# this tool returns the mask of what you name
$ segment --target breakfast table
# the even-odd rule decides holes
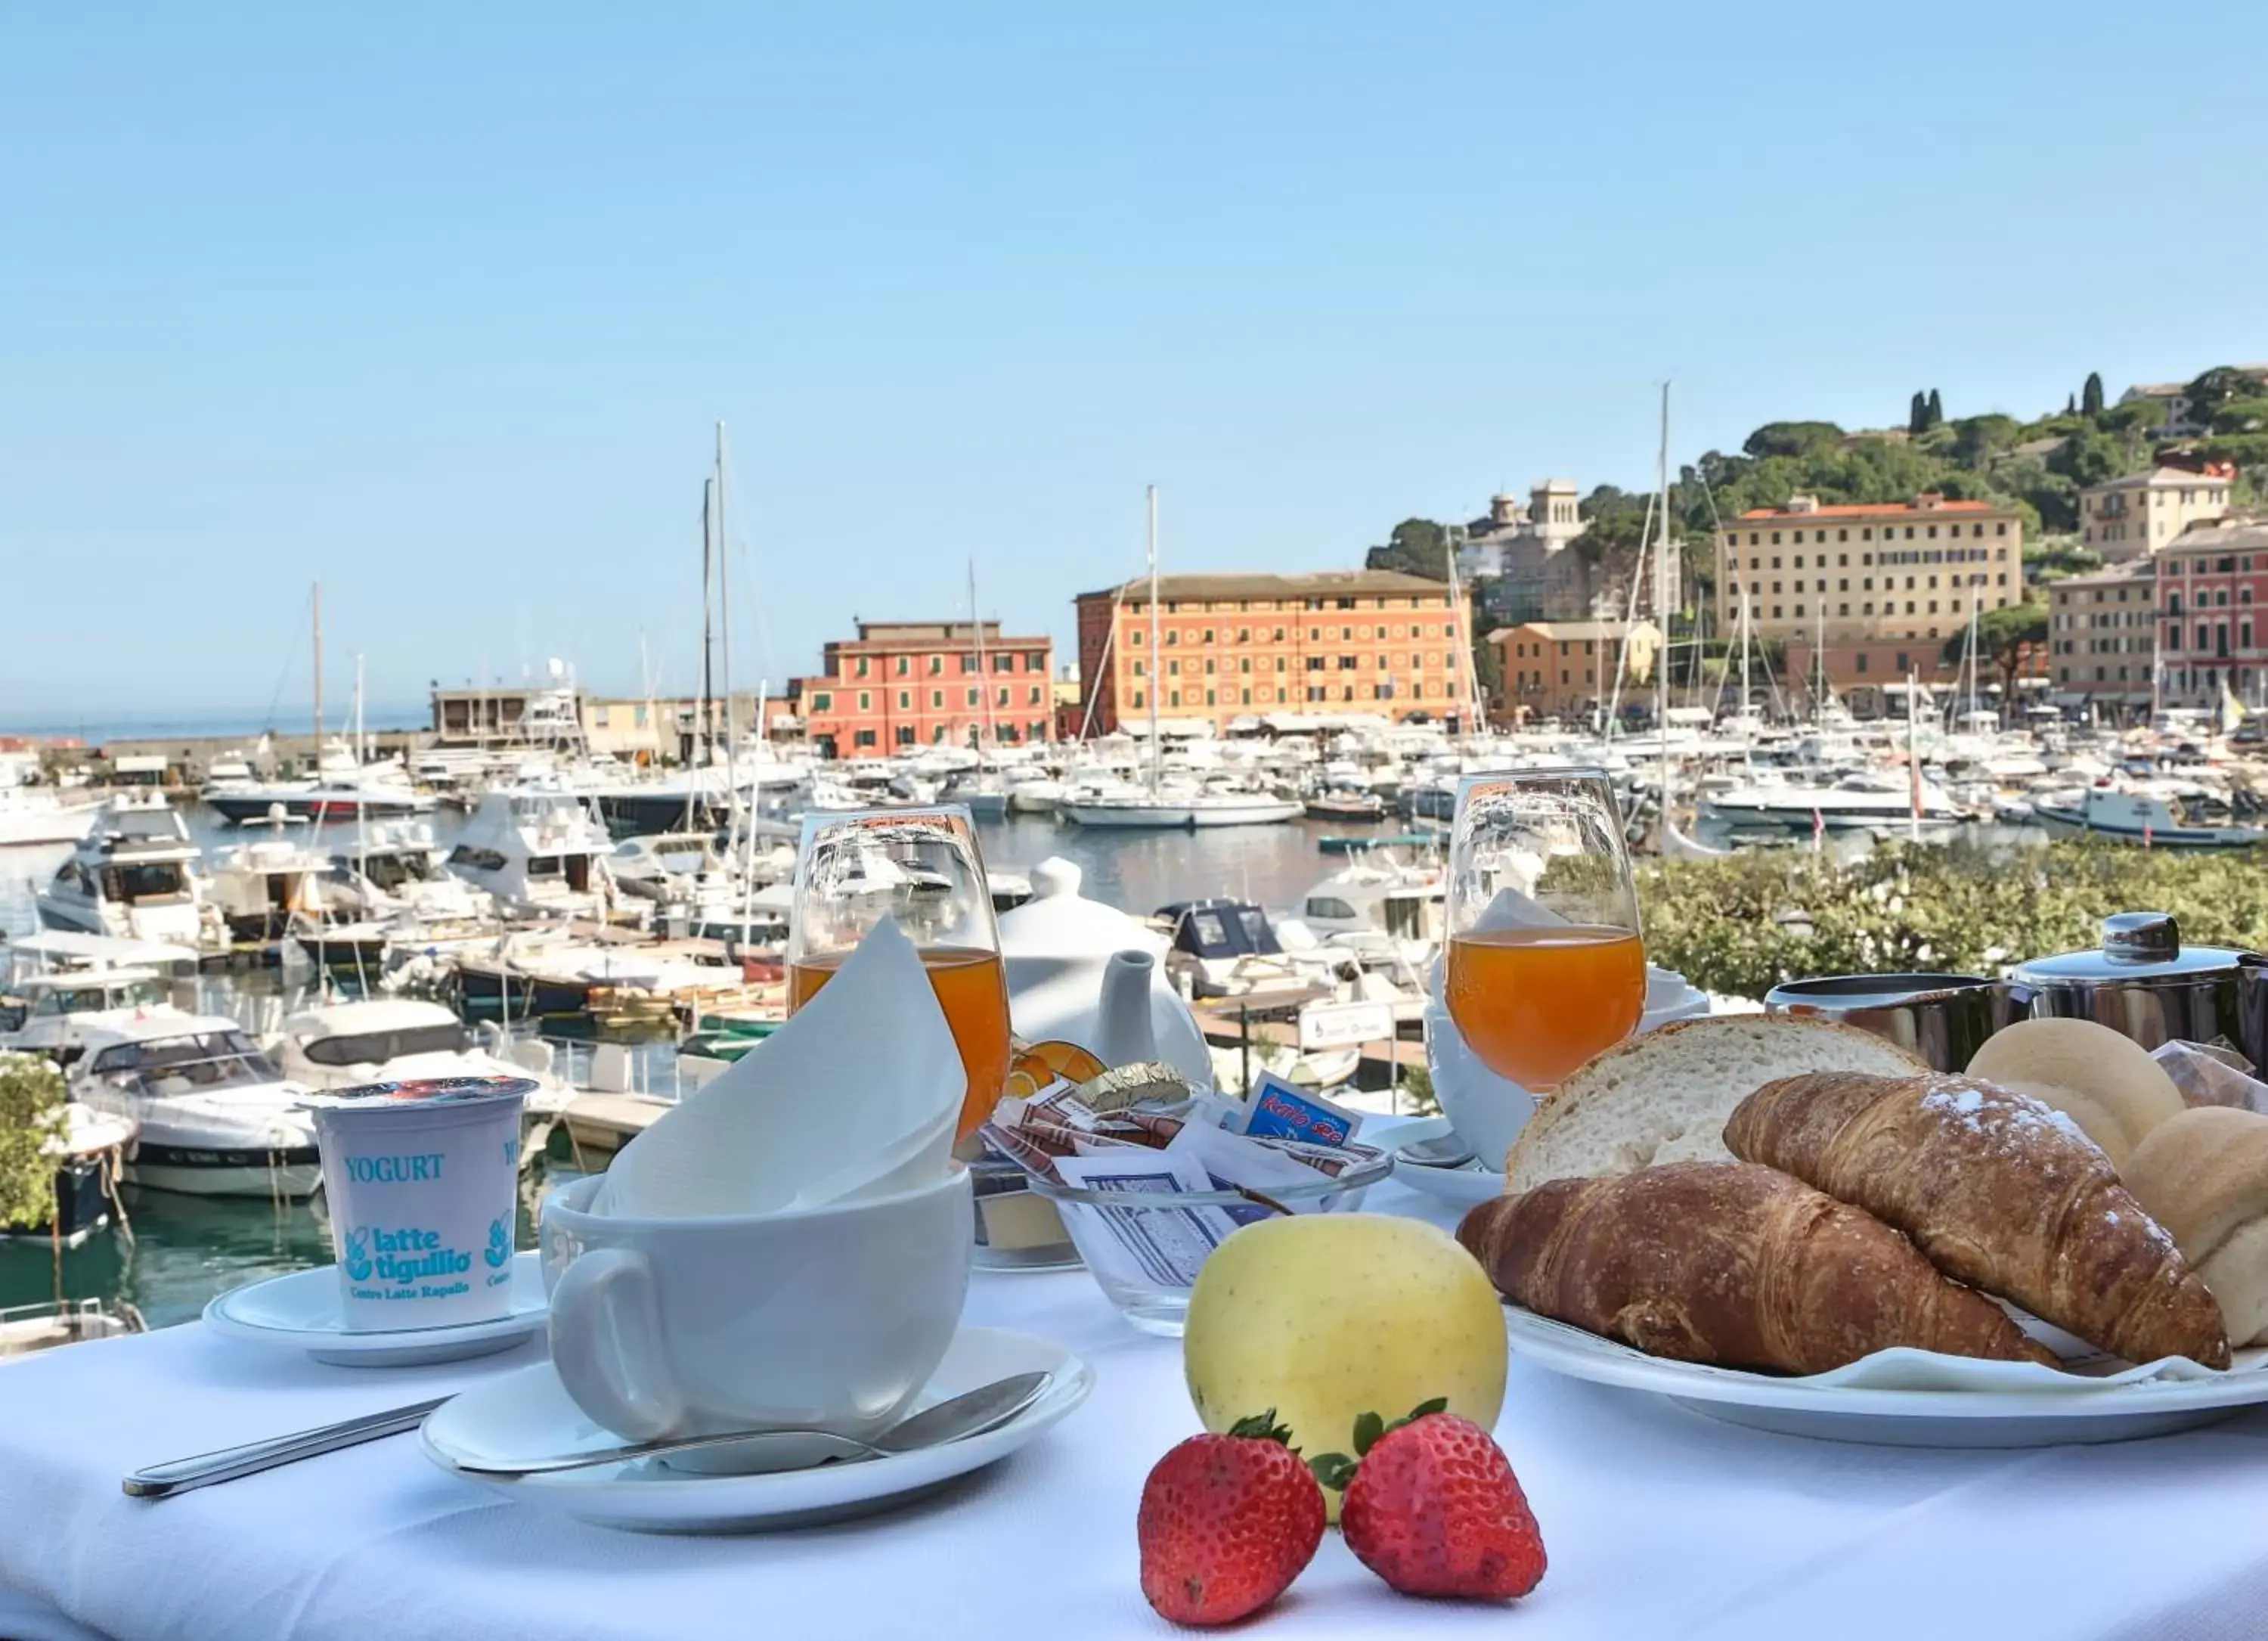
[[[968,1320],[1044,1335],[1085,1356],[1097,1374],[1093,1396],[1068,1420],[1004,1462],[895,1512],[827,1526],[751,1536],[660,1536],[593,1527],[530,1511],[438,1469],[402,1436],[162,1501],[123,1497],[118,1478],[145,1464],[433,1396],[527,1364],[541,1342],[452,1366],[376,1370],[323,1366],[186,1327],[50,1352],[0,1368],[0,1635],[18,1641],[263,1641],[267,1637],[461,1641],[472,1637],[578,1641],[785,1636],[956,1637],[1048,1630],[1083,1637],[1165,1635],[1138,1589],[1135,1505],[1150,1465],[1195,1429],[1176,1342],[1130,1327],[1083,1271],[976,1274]],[[1646,1394],[1560,1379],[1514,1356],[1498,1434],[1543,1526],[1550,1567],[1540,1588],[1509,1610],[1403,1599],[1371,1577],[1333,1534],[1285,1599],[1251,1623],[1285,1637],[1513,1632],[1525,1637],[1913,1637],[1999,1632],[2159,1641],[2257,1634],[2268,1585],[2268,1409],[2181,1435],[2102,1446],[1957,1451],[1864,1446],[1750,1431]],[[1454,1209],[1390,1181],[1373,1190],[1368,1208],[1453,1223]]]

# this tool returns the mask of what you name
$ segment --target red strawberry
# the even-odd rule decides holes
[[[1527,1594],[1541,1580],[1547,1563],[1540,1531],[1508,1461],[1487,1432],[1470,1421],[1440,1411],[1446,1403],[1433,1401],[1390,1427],[1371,1413],[1357,1420],[1354,1437],[1359,1459],[1345,1486],[1340,1521],[1344,1540],[1356,1556],[1396,1591],[1406,1594],[1506,1600]],[[1343,1455],[1327,1455],[1314,1461],[1327,1482],[1335,1482],[1351,1462]]]
[[[1226,1435],[1205,1435],[1182,1441],[1160,1459],[1145,1481],[1138,1519],[1143,1593],[1158,1614],[1182,1625],[1211,1625],[1233,1622],[1269,1604],[1290,1585],[1313,1557],[1325,1528],[1325,1502],[1314,1475],[1287,1443],[1289,1432],[1277,1424],[1273,1411],[1238,1422]]]

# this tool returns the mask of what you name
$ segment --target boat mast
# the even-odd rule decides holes
[[[1160,684],[1159,652],[1160,644],[1157,535],[1157,487],[1153,483],[1146,488],[1147,551],[1149,589],[1149,664],[1151,674],[1148,688],[1151,794],[1154,802],[1161,780],[1161,759],[1158,709]]]
[[[726,428],[721,419],[715,423],[715,496],[719,627],[721,631],[721,661],[725,742],[725,765],[728,802],[727,849],[738,833],[740,822],[740,795],[737,781],[736,743],[732,680],[732,623],[729,596],[729,541],[726,525]]]
[[[1671,817],[1671,766],[1667,716],[1668,699],[1668,672],[1671,656],[1668,532],[1668,498],[1667,457],[1670,383],[1662,383],[1657,462],[1659,518],[1653,571],[1655,610],[1660,626],[1660,649],[1655,666],[1656,732],[1660,750],[1660,818],[1665,838]]]
[[[313,695],[313,747],[309,772],[319,778],[323,735],[322,651],[321,613],[320,580],[313,583],[312,603]]]
[[[1469,750],[1478,694],[1476,670],[1472,666],[1472,633],[1463,632],[1453,654],[1454,684],[1462,699],[1459,714],[1461,746]],[[1468,625],[1460,619],[1463,612],[1458,578],[1454,539],[1445,529],[1443,535],[1448,597],[1449,628],[1453,632]]]
[[[981,767],[983,749],[995,740],[992,706],[992,688],[987,670],[983,622],[977,605],[973,558],[968,561],[968,594],[976,670],[979,679],[982,706],[982,728],[979,744]]]
[[[1918,691],[1917,674],[1910,669],[1907,675],[1907,752],[1909,765],[1910,810],[1909,837],[1911,841],[1919,843],[1922,805],[1922,776],[1918,757]]]

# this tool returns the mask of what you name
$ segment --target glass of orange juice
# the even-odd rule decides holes
[[[961,805],[812,813],[805,820],[795,871],[787,957],[790,1013],[817,994],[866,934],[885,917],[893,917],[917,945],[968,1076],[958,1132],[964,1137],[989,1118],[1006,1082],[1011,1056],[1009,1002],[993,906],[969,811]]]
[[[1647,981],[1635,888],[1618,806],[1607,773],[1595,768],[1557,767],[1473,775],[1461,783],[1450,843],[1445,1002],[1468,1046],[1491,1070],[1534,1092],[1557,1084],[1588,1059],[1627,1037],[1641,1018]]]

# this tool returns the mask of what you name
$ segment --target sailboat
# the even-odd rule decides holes
[[[1276,823],[1297,817],[1304,811],[1302,802],[1260,792],[1168,787],[1162,779],[1162,750],[1159,721],[1159,677],[1153,671],[1145,683],[1148,717],[1148,777],[1145,786],[1067,795],[1059,806],[1060,816],[1081,826],[1126,829],[1186,828]],[[1154,484],[1146,492],[1149,612],[1148,653],[1153,670],[1161,650],[1157,541],[1157,494]]]
[[[1654,667],[1656,735],[1660,749],[1659,852],[1666,860],[1706,860],[1724,858],[1732,852],[1702,843],[1679,829],[1675,819],[1674,766],[1670,751],[1668,713],[1668,662],[1672,653],[1670,616],[1676,602],[1669,573],[1669,502],[1667,468],[1669,383],[1662,385],[1657,469],[1658,496],[1653,572],[1655,611],[1660,626],[1661,649]]]

